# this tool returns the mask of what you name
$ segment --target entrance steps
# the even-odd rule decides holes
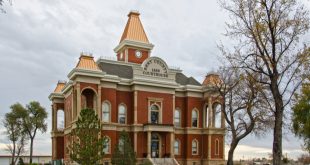
[[[179,165],[179,163],[173,158],[151,158],[149,159],[152,164],[155,165]]]

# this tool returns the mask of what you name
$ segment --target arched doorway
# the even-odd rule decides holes
[[[154,158],[159,158],[160,154],[161,145],[159,144],[161,144],[159,135],[155,133],[152,133],[151,138],[151,157]]]
[[[82,91],[82,106],[81,104],[82,109],[88,108],[96,110],[96,104],[97,100],[96,93],[95,94],[94,90],[88,88]]]

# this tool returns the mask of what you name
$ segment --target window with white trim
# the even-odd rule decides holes
[[[103,151],[105,154],[110,153],[110,150],[111,142],[110,138],[106,136],[106,140],[104,146],[103,147]]]
[[[179,108],[175,109],[174,116],[174,126],[179,127],[181,126],[181,114],[179,113],[181,113],[179,109],[177,109]]]
[[[122,154],[124,151],[124,139],[119,139],[119,144],[118,142],[119,150]]]
[[[179,140],[175,140],[174,143],[174,153],[175,155],[179,155],[180,153],[179,154],[180,150],[180,141]]]
[[[110,122],[110,104],[109,103],[105,101],[104,103],[103,101],[102,108],[102,121],[105,122]]]
[[[214,127],[217,128],[221,128],[221,113],[222,115],[221,108],[221,104],[217,104],[219,103],[215,104],[214,109]]]
[[[192,142],[192,155],[197,155],[198,153],[198,142],[195,138]]]
[[[150,115],[151,119],[151,123],[156,124],[160,123],[159,122],[159,107],[157,105],[153,104],[152,104],[150,108],[151,113],[150,111],[151,117]]]
[[[198,127],[198,112],[195,108],[193,111],[192,109],[192,127]]]
[[[219,155],[220,146],[219,141],[217,138],[215,141],[215,155]]]
[[[65,117],[64,110],[60,109],[61,110],[57,110],[57,130],[62,131],[63,131],[65,127],[65,122],[64,124],[65,120]]]
[[[118,108],[118,123],[123,124],[127,123],[126,122],[126,107],[122,104],[120,104]]]

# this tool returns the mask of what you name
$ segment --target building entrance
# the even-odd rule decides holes
[[[157,134],[152,134],[151,143],[151,157],[154,158],[159,158],[159,149],[160,145],[159,141],[160,143],[159,139],[160,140]]]

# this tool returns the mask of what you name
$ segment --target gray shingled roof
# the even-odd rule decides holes
[[[131,66],[116,64],[108,63],[104,62],[100,62],[98,65],[100,69],[108,74],[118,76],[122,78],[132,79],[133,77],[133,70]],[[196,80],[192,77],[188,77],[183,74],[184,73],[176,73],[176,83],[183,85],[194,85],[201,86],[201,84]]]
[[[176,82],[182,85],[196,85],[201,86],[201,84],[196,80],[192,77],[189,77],[189,78],[182,73],[176,73]]]
[[[101,62],[102,63],[98,63],[100,64],[98,65],[100,69],[108,74],[113,75],[120,76],[118,77],[132,79],[133,77],[133,71],[131,66],[123,65],[114,64]]]

